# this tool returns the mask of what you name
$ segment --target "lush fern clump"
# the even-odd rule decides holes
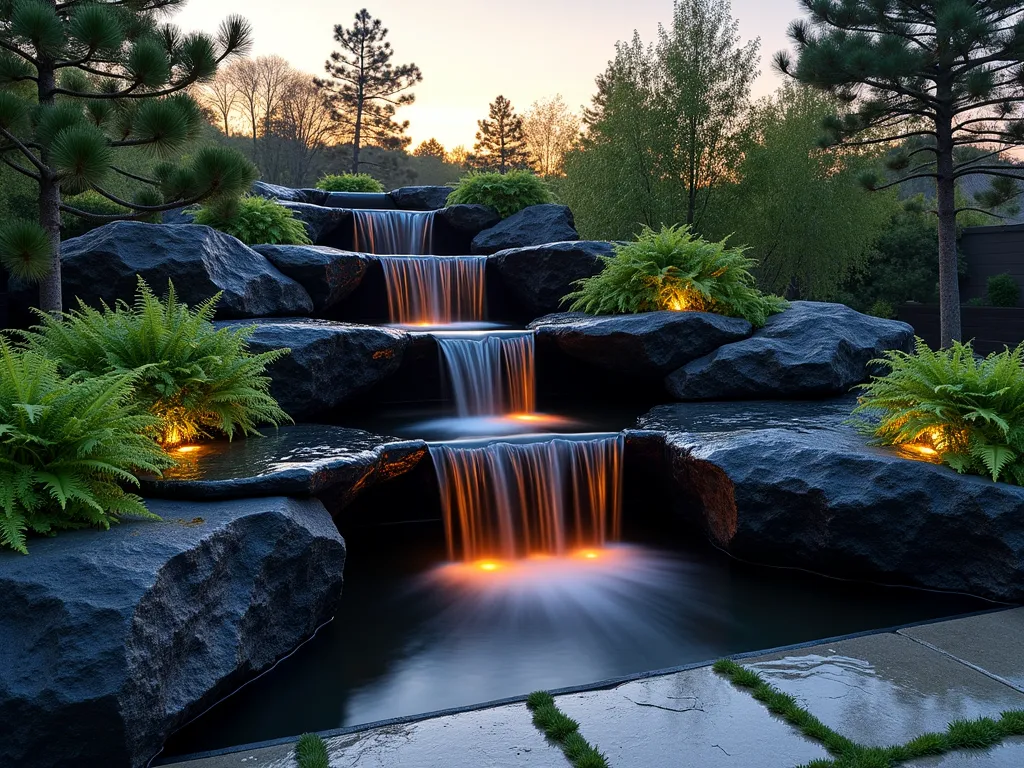
[[[693,235],[687,227],[663,227],[659,232],[645,227],[636,242],[615,247],[615,256],[602,257],[606,267],[600,274],[577,282],[578,290],[565,297],[573,310],[596,314],[636,313],[668,309],[702,311],[745,318],[757,327],[763,326],[769,316],[784,310],[788,305],[781,297],[761,294],[750,271],[756,262],[745,256],[743,248],[728,248],[725,242],[711,243]]]
[[[159,423],[154,416],[140,412],[134,405],[133,389],[141,375],[137,372],[69,378],[62,376],[56,361],[36,352],[13,349],[0,337],[0,544],[27,554],[27,533],[49,534],[57,530],[97,525],[107,527],[123,515],[152,518],[139,497],[124,491],[121,484],[138,485],[134,469],[157,473],[174,462],[145,434]]]
[[[294,212],[274,200],[250,196],[235,200],[231,199],[214,201],[197,209],[194,213],[194,223],[212,227],[235,237],[247,245],[269,244],[298,245],[311,245],[304,223],[294,217]]]
[[[362,173],[358,174],[343,174],[335,175],[329,174],[324,176],[317,182],[316,187],[321,190],[331,192],[374,193],[381,193],[385,191],[381,183],[368,174]]]
[[[549,188],[543,180],[527,170],[513,170],[503,174],[492,172],[472,172],[463,177],[447,200],[447,205],[477,204],[491,207],[504,219],[530,206],[551,203],[555,200]]]
[[[270,380],[265,374],[266,366],[289,351],[281,350],[255,355],[248,352],[246,342],[253,328],[216,330],[211,321],[219,294],[192,310],[176,298],[172,284],[165,300],[159,299],[141,279],[134,308],[120,302],[115,308],[93,309],[80,302],[79,308],[58,318],[39,312],[40,325],[24,335],[30,348],[57,361],[64,375],[94,376],[138,372],[135,398],[140,405],[160,419],[152,432],[160,443],[173,444],[214,435],[256,434],[260,424],[277,425],[290,419],[269,393]]]
[[[881,445],[912,446],[934,454],[958,472],[987,475],[994,479],[1024,485],[1024,345],[978,360],[969,344],[955,342],[951,348],[933,351],[919,338],[914,354],[891,350],[880,363],[888,368],[888,372],[863,386],[864,393],[856,410],[858,426]]]

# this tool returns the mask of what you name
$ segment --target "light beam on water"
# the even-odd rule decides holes
[[[621,516],[623,439],[620,434],[569,438],[560,436],[522,441],[497,441],[482,445],[473,442],[433,444],[430,449],[440,488],[449,559],[483,563],[542,555],[565,555],[574,550],[600,548],[621,536]]]
[[[354,222],[354,250],[361,253],[393,255],[397,254],[416,255],[426,255],[432,252],[434,211],[419,212],[392,210],[353,210]]]
[[[486,289],[485,274],[487,257],[475,256],[417,256],[411,257],[387,256],[379,259],[383,267],[387,288],[389,315],[392,323],[404,325],[436,326],[468,322],[478,322],[486,319]]]

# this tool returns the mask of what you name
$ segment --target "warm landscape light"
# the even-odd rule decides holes
[[[480,570],[491,572],[498,570],[500,568],[500,564],[496,562],[492,561],[483,561],[478,564]]]
[[[200,448],[199,446],[191,445],[182,446],[175,449],[177,453],[190,453],[198,451]]]

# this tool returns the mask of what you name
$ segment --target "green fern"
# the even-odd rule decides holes
[[[276,201],[260,197],[245,197],[238,200],[232,199],[218,200],[198,208],[193,215],[194,224],[209,226],[232,236],[248,245],[266,244],[311,245],[304,223],[294,217],[294,212]]]
[[[138,496],[124,491],[123,485],[139,485],[133,471],[158,472],[174,463],[146,434],[159,423],[153,416],[140,412],[134,404],[134,388],[142,375],[136,372],[72,378],[62,376],[56,361],[34,351],[15,350],[0,337],[0,545],[28,554],[28,533],[51,534],[58,530],[95,526],[108,527],[123,515],[154,519]]]
[[[711,243],[693,235],[687,227],[663,227],[659,232],[645,226],[636,242],[625,245],[616,245],[614,257],[601,257],[606,267],[599,275],[576,282],[579,289],[565,297],[564,301],[572,301],[571,310],[594,314],[626,314],[669,309],[686,309],[747,318],[755,327],[762,327],[770,315],[783,311],[788,305],[782,298],[760,293],[750,269],[757,263],[746,256],[743,248],[728,248],[725,241]]]
[[[913,445],[932,451],[957,472],[986,475],[994,479],[1024,484],[1024,345],[979,359],[975,357],[971,345],[956,342],[948,349],[934,351],[918,338],[914,353],[890,351],[878,363],[889,371],[863,386],[864,393],[855,412],[857,426],[881,445]]]
[[[255,355],[248,352],[246,343],[254,328],[216,330],[211,323],[219,294],[192,310],[178,300],[170,283],[165,301],[156,297],[141,278],[134,308],[121,302],[114,308],[93,309],[79,301],[79,308],[58,318],[39,312],[40,324],[24,335],[30,348],[57,360],[63,374],[85,377],[134,372],[138,379],[135,396],[140,405],[160,420],[152,434],[162,443],[172,444],[220,434],[257,434],[259,424],[279,424],[290,419],[269,393],[270,380],[265,374],[266,366],[289,352],[283,349]]]

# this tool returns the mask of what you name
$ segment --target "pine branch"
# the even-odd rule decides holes
[[[0,161],[19,173],[38,182],[42,179],[39,174],[30,170],[11,160],[6,157],[0,155]]]
[[[24,143],[14,135],[0,126],[0,134],[5,138],[29,160],[36,168],[40,174],[46,174],[50,170],[44,165],[40,159],[36,157]]]

